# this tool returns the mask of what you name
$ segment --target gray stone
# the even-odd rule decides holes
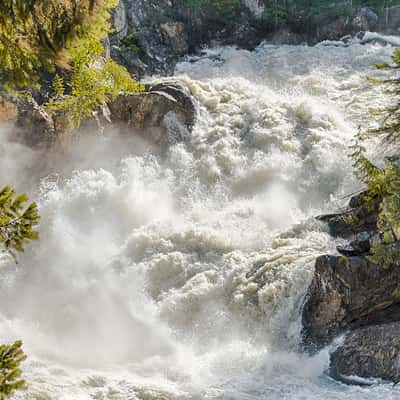
[[[373,31],[377,27],[379,19],[378,15],[371,9],[367,7],[363,7],[357,11],[353,18],[352,22],[352,26],[353,30],[364,31]]]
[[[331,355],[331,361],[330,372],[333,377],[346,383],[356,383],[360,382],[354,377],[369,378],[377,378],[390,381],[400,382],[400,322],[393,323],[376,326],[371,326],[358,329],[350,333],[346,336],[343,344],[335,351]]]
[[[376,197],[370,200],[368,192],[364,191],[357,195],[352,197],[349,203],[349,208],[343,212],[323,215],[315,217],[319,220],[328,224],[331,236],[348,238],[355,234],[362,232],[367,232],[371,234],[375,233],[377,230],[377,221],[382,199]]]
[[[118,97],[115,102],[109,104],[110,112],[110,117],[113,123],[117,123],[125,133],[133,132],[141,135],[154,144],[167,144],[173,141],[183,140],[188,137],[195,121],[196,110],[188,90],[181,85],[174,83],[169,84],[161,83],[162,84],[148,85],[145,92],[131,95]]]
[[[160,30],[164,44],[170,47],[176,55],[181,56],[187,54],[189,49],[187,32],[184,24],[180,22],[168,22],[160,25]]]
[[[128,24],[126,8],[123,0],[121,0],[117,6],[113,11],[112,18],[112,25],[114,29],[112,36],[117,40],[123,39],[127,35],[128,31]]]
[[[305,346],[311,350],[320,348],[331,341],[337,335],[349,329],[375,324],[400,321],[400,301],[394,293],[399,286],[400,278],[400,268],[393,267],[387,269],[373,264],[363,257],[355,257],[333,256],[323,255],[316,260],[315,273],[307,295],[302,317],[303,323],[303,336]]]
[[[337,246],[337,251],[341,254],[347,256],[359,256],[364,255],[370,252],[371,246],[371,235],[367,232],[362,232],[357,234],[355,240],[351,241],[348,245],[341,245]]]

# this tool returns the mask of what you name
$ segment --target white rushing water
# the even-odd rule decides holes
[[[355,189],[347,147],[366,115],[368,106],[382,102],[378,89],[370,86],[364,76],[374,73],[372,63],[388,59],[393,49],[376,45],[342,47],[326,44],[314,47],[264,45],[252,52],[230,48],[214,49],[198,60],[192,59],[177,66],[177,79],[187,85],[198,107],[198,120],[188,141],[171,145],[161,154],[136,138],[119,138],[117,134],[84,138],[67,154],[52,158],[7,141],[7,129],[2,129],[0,176],[2,183],[18,183],[18,189],[36,193],[41,209],[41,238],[20,257],[18,266],[4,256],[0,271],[0,342],[22,338],[28,359],[24,364],[24,375],[29,385],[28,391],[15,395],[15,399],[44,400],[228,399],[237,400],[328,400],[338,399],[383,400],[400,399],[400,388],[389,385],[362,387],[341,385],[327,376],[329,349],[311,357],[299,352],[302,301],[313,274],[315,256],[334,251],[335,243],[312,217],[342,205],[342,197]]]

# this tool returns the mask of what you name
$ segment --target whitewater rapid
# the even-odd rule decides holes
[[[310,358],[299,351],[302,300],[313,275],[315,256],[335,251],[335,242],[312,216],[338,208],[346,202],[345,196],[357,189],[348,157],[348,145],[368,115],[368,108],[385,101],[377,88],[366,82],[366,74],[376,74],[371,64],[388,59],[393,48],[355,43],[347,47],[326,43],[314,47],[262,45],[253,52],[231,48],[212,49],[178,64],[175,79],[188,87],[197,108],[197,121],[190,136],[161,151],[137,138],[120,137],[117,132],[85,136],[63,155],[44,155],[9,141],[10,129],[1,128],[0,181],[16,185],[19,190],[28,190],[39,202],[41,215],[40,240],[19,257],[18,266],[3,255],[0,271],[0,336],[2,342],[22,338],[28,358],[23,367],[29,389],[14,396],[18,400],[117,400],[196,399],[269,400],[400,399],[400,389],[389,385],[350,387],[328,378],[329,348]]]

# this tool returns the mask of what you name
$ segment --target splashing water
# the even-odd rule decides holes
[[[42,400],[255,399],[394,399],[400,397],[400,390],[391,386],[351,387],[332,381],[325,373],[329,360],[328,348],[312,358],[299,352],[301,304],[312,277],[315,256],[334,251],[335,243],[313,216],[336,208],[355,185],[346,149],[370,105],[384,101],[378,91],[364,80],[365,75],[374,73],[372,63],[390,57],[391,47],[352,45],[348,47],[260,46],[254,53],[226,47],[209,51],[200,59],[180,63],[176,78],[188,86],[198,107],[197,123],[188,142],[171,145],[162,156],[134,138],[129,140],[113,135],[102,138],[83,138],[65,158],[48,162],[58,172],[40,180],[29,175],[43,157],[6,141],[3,129],[0,178],[17,180],[21,188],[36,188],[42,216],[41,239],[22,256],[18,267],[3,257],[0,272],[0,334],[3,342],[23,338],[28,358],[23,370],[30,388],[14,398]]]

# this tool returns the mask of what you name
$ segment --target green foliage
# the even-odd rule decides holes
[[[292,28],[297,26],[302,32],[314,29],[316,24],[321,24],[325,17],[342,17],[344,24],[353,15],[356,10],[362,7],[371,7],[378,15],[385,15],[387,7],[392,7],[400,4],[400,0],[335,0],[260,0],[260,4],[264,4],[263,24],[270,29],[277,29],[290,24]]]
[[[0,0],[0,83],[7,88],[30,86],[40,81],[38,71],[42,66],[49,71],[54,71],[56,65],[67,67],[70,57],[68,49],[74,47],[76,40],[100,40],[108,34],[108,21],[110,17],[110,10],[117,5],[118,0],[66,0],[62,1],[54,0]]]
[[[117,96],[123,92],[131,93],[140,91],[144,89],[137,82],[133,80],[125,68],[119,65],[114,60],[110,59],[96,63],[92,62],[90,58],[82,62],[78,56],[77,61],[73,65],[73,72],[69,81],[66,84],[63,79],[57,75],[53,83],[53,95],[50,99],[44,106],[45,110],[53,114],[60,113],[64,113],[69,114],[71,125],[79,125],[85,118],[90,117],[94,110],[103,104],[114,100]]]
[[[234,18],[237,15],[238,11],[239,4],[239,0],[210,0],[211,7],[215,10],[216,14],[225,18],[230,19]]]
[[[287,23],[290,11],[287,2],[284,0],[274,0],[267,3],[264,11],[263,18],[264,21],[275,29],[282,27]]]
[[[139,42],[139,33],[136,28],[131,27],[126,37],[122,39],[121,44],[121,49],[124,51],[129,50],[138,53],[142,52],[142,50],[141,46]]]
[[[400,301],[400,288],[395,289],[392,293],[392,297],[396,300]]]
[[[4,246],[5,250],[15,257],[15,251],[23,252],[25,244],[29,243],[30,241],[38,239],[38,232],[34,230],[38,224],[40,219],[36,203],[32,203],[26,207],[25,203],[29,200],[26,194],[17,195],[11,187],[7,186],[0,190],[0,243]]]
[[[69,0],[65,1],[53,0],[0,0],[0,23],[0,57],[0,83],[9,89],[18,89],[40,84],[40,71],[44,68],[53,73],[60,71],[55,77],[52,87],[53,91],[51,98],[44,107],[50,113],[68,113],[71,125],[79,125],[83,119],[91,115],[94,110],[105,102],[113,100],[121,92],[131,93],[139,91],[141,87],[132,79],[127,70],[110,59],[105,59],[103,41],[111,31],[109,21],[112,8],[118,4],[118,0]]]
[[[386,79],[368,78],[372,83],[381,85],[384,92],[390,99],[390,105],[384,108],[371,110],[372,114],[380,119],[381,123],[379,127],[368,130],[365,134],[365,138],[376,136],[380,136],[387,143],[392,144],[396,142],[400,139],[400,50],[398,47],[394,52],[392,58],[393,63],[389,64],[387,63],[377,64],[376,68],[380,70],[388,71],[394,76]]]
[[[240,2],[239,0],[180,0],[181,4],[187,7],[192,8],[206,8],[213,14],[218,18],[227,19],[226,23],[227,22],[232,19],[238,14]]]
[[[10,345],[4,344],[0,346],[0,400],[3,400],[11,396],[16,390],[22,390],[26,388],[26,383],[21,377],[20,365],[26,358],[25,354],[23,353],[21,341],[17,341]]]
[[[400,80],[397,76],[400,68],[400,49],[395,49],[393,56],[393,64],[380,64],[375,67],[389,71],[396,76],[390,78],[369,80],[376,84],[380,84],[391,103],[388,107],[371,111],[373,115],[381,116],[379,127],[370,129],[365,132],[359,134],[359,141],[353,148],[353,157],[356,175],[366,185],[371,197],[378,196],[383,199],[378,219],[378,228],[381,233],[382,240],[372,246],[370,260],[375,263],[387,267],[400,264],[400,244],[399,240],[400,228],[400,157],[396,155],[385,157],[382,169],[375,165],[365,156],[365,147],[361,144],[363,140],[378,136],[384,143],[397,144],[400,138]]]

